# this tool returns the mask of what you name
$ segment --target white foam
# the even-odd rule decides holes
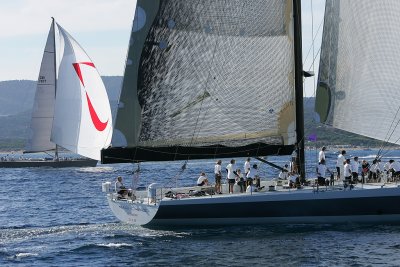
[[[132,247],[132,245],[131,244],[123,243],[110,243],[106,244],[98,244],[98,246],[108,247],[112,248],[127,247]]]
[[[36,253],[19,253],[15,255],[15,257],[20,258],[34,256],[38,256],[38,254]]]

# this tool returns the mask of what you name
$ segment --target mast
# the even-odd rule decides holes
[[[54,73],[55,93],[54,98],[56,98],[57,84],[57,74],[56,63],[57,65],[56,59],[57,55],[55,39],[56,39],[55,29],[56,25],[55,26],[55,21],[54,17],[50,17],[52,18],[53,30],[53,39],[54,55],[53,59],[54,69],[55,70]],[[58,146],[56,143],[55,152],[55,159],[58,160]],[[54,114],[53,115],[54,117]]]
[[[299,172],[301,179],[305,179],[305,166],[304,143],[304,121],[303,98],[303,78],[302,55],[302,45],[301,22],[301,0],[293,0],[293,8],[294,30],[294,47],[295,69],[295,92],[296,114],[297,155],[296,163],[298,164]]]

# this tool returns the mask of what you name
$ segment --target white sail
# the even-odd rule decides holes
[[[94,159],[100,160],[100,150],[110,145],[112,133],[112,119],[110,105],[105,87],[95,66],[89,57],[76,41],[62,27],[57,24],[60,34],[60,38],[64,47],[63,56],[60,62],[57,86],[55,109],[52,131],[51,140],[57,144],[75,153]]]
[[[400,113],[398,104],[400,100],[399,88],[400,80],[399,72],[400,68],[400,37],[399,33],[400,25],[400,20],[398,15],[400,11],[400,1],[356,0],[336,1],[328,0],[326,6],[323,40],[322,44],[319,75],[319,81],[316,99],[316,111],[320,118],[321,122],[340,129],[385,141],[400,144]]]
[[[50,142],[50,138],[53,118],[55,97],[56,77],[55,49],[54,34],[55,36],[54,27],[54,23],[52,23],[48,36],[41,64],[37,85],[30,128],[30,132],[26,148],[26,152],[41,152],[55,149],[55,143]]]

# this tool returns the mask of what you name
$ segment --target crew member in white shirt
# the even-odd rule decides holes
[[[251,167],[250,164],[250,157],[248,158],[247,159],[244,164],[244,173],[246,177],[249,171],[250,172]]]
[[[352,175],[352,171],[350,161],[350,159],[346,159],[345,161],[344,168],[344,177],[346,182],[350,184],[351,184]]]
[[[338,156],[336,165],[337,173],[337,178],[338,180],[342,179],[343,180],[345,176],[344,175],[344,169],[345,157],[346,151],[344,150],[342,150],[340,154]]]
[[[236,174],[236,170],[235,161],[233,158],[230,162],[230,164],[228,164],[226,168],[228,172],[227,179],[228,177],[229,193],[233,193],[233,187],[235,183]]]
[[[115,183],[115,191],[120,195],[124,197],[128,194],[128,192],[122,181],[122,177],[118,175],[117,180]]]
[[[217,194],[222,194],[222,187],[221,182],[222,178],[221,167],[222,161],[220,160],[219,159],[215,165],[214,171],[215,177],[215,189]]]
[[[208,185],[208,180],[206,175],[205,172],[201,172],[201,173],[197,181],[197,185],[200,186]]]
[[[370,168],[370,177],[376,182],[380,181],[379,180],[379,178],[380,170],[378,161],[375,159],[374,159]]]
[[[321,149],[321,151],[319,153],[318,163],[320,163],[322,159],[325,160],[326,163],[325,152],[326,148],[324,145]]]
[[[358,176],[359,164],[358,157],[356,156],[351,163],[351,167],[352,173],[353,182],[357,183],[358,181]]]
[[[258,171],[257,168],[258,168],[257,164],[253,164],[253,166],[250,170],[246,176],[246,183],[247,187],[250,183],[250,180],[252,184],[253,180],[255,180],[258,175]]]

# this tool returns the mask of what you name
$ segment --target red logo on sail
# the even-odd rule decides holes
[[[108,121],[104,122],[101,121],[98,116],[97,113],[94,108],[89,97],[88,93],[85,90],[90,116],[92,121],[95,127],[98,131],[102,131],[107,127]],[[73,63],[73,66],[83,86],[85,87],[84,81],[83,78],[79,64],[84,64],[92,67],[95,68],[94,64],[91,62],[79,62],[81,63]]]

